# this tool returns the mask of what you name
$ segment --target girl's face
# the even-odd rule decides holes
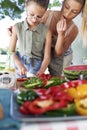
[[[75,0],[65,0],[65,2],[63,4],[61,12],[62,10],[62,17],[66,19],[67,20],[72,20],[74,18],[81,12],[82,8],[83,5]]]
[[[46,8],[41,7],[41,6],[34,2],[30,2],[26,7],[27,21],[30,27],[35,27],[40,21],[42,17],[46,10],[44,9]]]

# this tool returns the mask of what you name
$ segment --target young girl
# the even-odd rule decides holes
[[[26,17],[25,21],[20,22],[14,25],[12,29],[12,34],[10,42],[10,44],[9,48],[11,52],[15,52],[14,57],[15,64],[16,68],[16,77],[26,77],[26,72],[29,72],[37,75],[37,76],[41,75],[45,71],[47,67],[50,62],[50,58],[51,42],[51,31],[44,25],[40,22],[42,17],[46,10],[48,6],[49,2],[49,0],[26,0],[25,4],[26,6],[26,13],[27,17]],[[18,42],[18,49],[16,53],[16,45]]]

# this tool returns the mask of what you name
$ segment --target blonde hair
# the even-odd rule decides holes
[[[87,41],[86,37],[87,31],[87,0],[85,2],[85,3],[82,16],[82,22],[81,31],[83,42],[83,44],[86,48],[87,44],[86,41],[87,43],[86,39]]]

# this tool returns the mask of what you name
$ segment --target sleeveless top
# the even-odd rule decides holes
[[[53,11],[51,12],[50,13],[46,22],[45,25],[49,27],[54,13]],[[57,36],[53,34],[52,37],[52,47],[54,47],[57,40]],[[74,23],[67,29],[67,30],[65,34],[65,38],[73,28],[75,26]],[[65,51],[64,56],[65,56],[72,53],[72,50],[70,45],[69,48]]]
[[[71,46],[71,44],[68,49],[65,51],[64,56],[66,56],[72,53],[73,52]],[[73,23],[66,32],[65,34],[65,38],[73,28],[75,26],[74,23]]]
[[[26,21],[27,20],[20,22],[16,24],[17,29],[18,45],[18,51],[23,55],[25,55],[31,58],[31,57],[41,59],[43,58],[43,52],[45,40],[48,29],[44,24],[40,23],[32,30],[30,29]]]

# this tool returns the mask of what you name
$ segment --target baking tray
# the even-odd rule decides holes
[[[69,116],[61,117],[57,116],[59,117],[55,117],[51,116],[53,117],[50,116],[50,117],[46,115],[24,115],[20,113],[19,108],[19,104],[17,104],[16,99],[16,95],[17,97],[16,93],[12,93],[11,97],[11,101],[10,112],[11,116],[13,119],[25,122],[44,122],[49,121],[47,122],[51,121],[49,122],[53,121],[51,122],[56,121],[69,121],[78,120],[82,120],[86,119],[87,121],[87,116],[80,116],[79,115]]]

